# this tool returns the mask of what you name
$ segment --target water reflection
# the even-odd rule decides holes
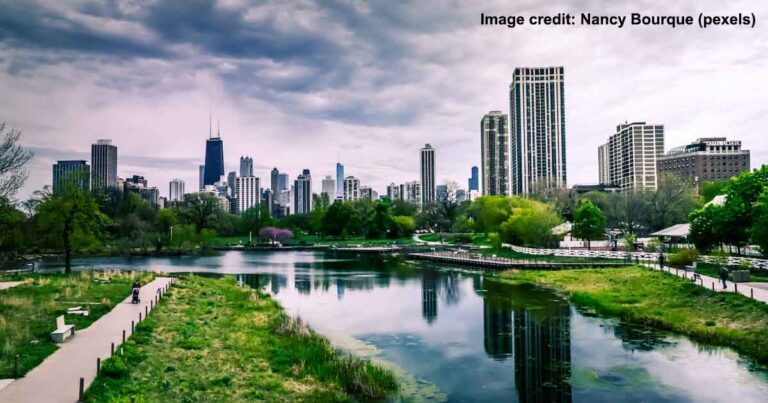
[[[78,270],[96,266],[113,269],[184,271],[238,275],[243,284],[270,291],[289,313],[302,316],[311,326],[343,347],[351,340],[374,347],[379,357],[400,367],[417,378],[416,384],[403,392],[417,394],[402,400],[431,401],[443,397],[451,401],[519,401],[523,402],[700,401],[764,401],[768,392],[766,368],[745,362],[729,349],[704,348],[685,338],[588,315],[577,310],[555,294],[537,287],[503,284],[481,275],[457,272],[439,266],[378,257],[342,257],[312,253],[229,253],[218,257],[77,259],[74,264]],[[418,392],[437,389],[441,392],[425,397]]]

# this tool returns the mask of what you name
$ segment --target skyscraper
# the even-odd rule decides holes
[[[391,201],[393,201],[398,200],[402,198],[400,190],[400,185],[397,185],[394,183],[389,184],[386,189],[387,191],[387,198]]]
[[[306,169],[300,174],[294,182],[294,214],[307,214],[311,211],[312,203],[312,188],[310,171]]]
[[[401,198],[410,203],[416,204],[421,203],[422,197],[422,190],[421,183],[418,181],[405,182],[404,187],[401,187]]]
[[[237,177],[237,173],[236,171],[232,171],[228,173],[227,178],[227,184],[226,184],[229,190],[228,192],[230,196],[235,197],[236,193],[236,186],[235,182]]]
[[[420,201],[423,206],[426,203],[435,201],[435,151],[430,144],[425,144],[424,148],[421,149],[421,199]]]
[[[509,195],[509,182],[508,178],[509,172],[509,158],[508,153],[509,147],[508,124],[508,116],[499,111],[492,111],[484,115],[481,121],[481,155],[482,177],[482,195]]]
[[[183,180],[179,179],[173,179],[169,184],[169,196],[168,201],[183,201],[185,190],[185,184]]]
[[[199,186],[198,190],[203,190],[205,186],[204,184],[205,166],[206,165],[199,165]]]
[[[237,212],[241,213],[252,207],[258,206],[261,201],[261,195],[260,180],[258,177],[250,176],[240,176],[235,179],[235,194],[237,201]]]
[[[336,182],[331,175],[327,175],[322,181],[322,192],[328,195],[329,200],[333,200],[335,198],[336,190]]]
[[[477,166],[473,166],[471,169],[471,175],[468,181],[468,190],[471,191],[478,191],[479,189],[479,170]]]
[[[526,195],[544,189],[566,187],[566,157],[564,93],[564,84],[563,67],[548,67],[544,68],[516,68],[510,85],[511,169],[511,193]]]
[[[279,194],[279,192],[283,190],[279,185],[279,178],[280,172],[275,166],[271,172],[271,174],[270,187],[272,191],[273,195],[275,195]]]
[[[224,173],[223,142],[217,129],[217,137],[211,137],[206,140],[205,168],[204,181],[203,185],[212,185],[220,181]]]
[[[53,165],[52,171],[53,175],[53,195],[62,194],[68,186],[74,186],[78,189],[85,191],[89,190],[90,182],[90,167],[85,160],[66,160],[60,161]]]
[[[616,133],[610,137],[607,143],[599,149],[599,172],[606,172],[608,176],[606,185],[610,185],[621,188],[623,192],[634,191],[655,190],[658,186],[657,163],[659,158],[663,155],[664,147],[664,125],[651,125],[644,122],[634,122],[617,125]],[[607,158],[603,157],[607,153]],[[607,167],[603,166],[607,162]]]
[[[239,176],[245,177],[253,176],[253,160],[251,157],[245,156],[246,157],[240,156]]]
[[[351,201],[356,200],[360,198],[360,180],[352,176],[348,176],[344,179],[343,188],[343,201]]]
[[[336,168],[336,186],[337,186],[335,198],[339,199],[343,198],[344,188],[343,190],[344,184],[344,165],[337,161]]]
[[[289,190],[289,183],[290,185],[289,175],[286,173],[280,173],[278,176],[278,186],[279,190],[283,191],[285,190]]]
[[[91,156],[91,189],[95,192],[103,192],[109,189],[117,189],[117,147],[111,144],[111,140],[105,139],[101,139],[92,145]]]

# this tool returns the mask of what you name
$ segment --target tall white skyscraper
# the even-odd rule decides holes
[[[95,192],[103,192],[109,189],[117,189],[117,147],[111,144],[111,140],[105,139],[101,139],[92,145],[91,164],[91,190]]]
[[[598,169],[599,183],[606,185],[610,183],[609,160],[609,144],[606,143],[598,147]]]
[[[168,201],[183,201],[185,190],[185,182],[180,179],[173,179],[169,184],[169,196]]]
[[[235,196],[237,200],[237,212],[241,213],[248,209],[259,205],[261,201],[261,195],[260,180],[258,177],[250,176],[241,176],[235,178]]]
[[[343,201],[349,201],[356,200],[360,198],[360,180],[352,176],[348,176],[344,179],[343,186]]]
[[[435,201],[435,150],[430,144],[426,144],[421,150],[421,199],[420,201],[423,206],[426,203]]]
[[[499,111],[492,111],[482,117],[481,124],[481,157],[482,179],[482,191],[483,195],[509,195],[509,147],[508,124],[508,116]]]
[[[618,124],[615,135],[610,136],[606,144],[601,147],[602,153],[599,149],[599,154],[607,153],[607,157],[599,158],[599,171],[608,174],[608,180],[605,184],[621,188],[625,192],[634,191],[655,190],[658,185],[657,163],[664,151],[664,125],[653,125],[642,122]],[[607,163],[607,167],[603,165]]]
[[[564,74],[563,67],[545,67],[543,68],[515,68],[510,86],[510,117],[511,137],[510,141],[511,179],[511,193],[527,195],[543,189],[566,187],[566,140],[564,98]]]
[[[386,189],[387,193],[387,198],[388,198],[392,201],[398,200],[402,198],[400,189],[401,185],[397,185],[394,183],[389,184]]]
[[[343,198],[344,188],[343,190],[344,182],[344,165],[337,161],[336,168],[336,186],[337,186],[336,190],[335,199],[339,199]]]
[[[328,197],[331,201],[335,199],[336,191],[337,191],[336,186],[336,182],[331,175],[326,175],[322,182],[322,193],[328,194]]]

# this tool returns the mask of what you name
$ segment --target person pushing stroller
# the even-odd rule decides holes
[[[140,301],[139,295],[141,287],[141,283],[138,280],[133,283],[132,288],[132,303],[135,304],[139,303]]]

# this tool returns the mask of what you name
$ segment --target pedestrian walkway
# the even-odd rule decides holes
[[[728,292],[732,293],[736,292],[750,298],[767,303],[768,303],[768,290],[760,286],[753,286],[748,283],[735,283],[731,281],[727,281],[727,288],[722,288],[722,281],[718,278],[700,274],[695,282],[701,286],[717,292]],[[694,274],[681,269],[677,269],[666,266],[662,269],[658,264],[651,264],[643,263],[644,266],[659,270],[691,280]]]
[[[155,299],[174,281],[170,277],[160,277],[142,287],[140,294],[141,303],[132,305],[130,296],[116,305],[114,309],[83,330],[77,331],[75,335],[59,346],[61,347],[24,377],[15,381],[0,391],[0,402],[11,402],[70,403],[78,401],[80,377],[84,379],[84,388],[87,389],[97,374],[97,358],[104,360],[110,357],[113,342],[117,352],[123,340],[123,331],[128,338],[131,333],[131,321],[138,323],[139,315],[145,316],[154,304]]]
[[[12,288],[24,283],[23,281],[16,281],[12,282],[0,282],[0,291]]]

